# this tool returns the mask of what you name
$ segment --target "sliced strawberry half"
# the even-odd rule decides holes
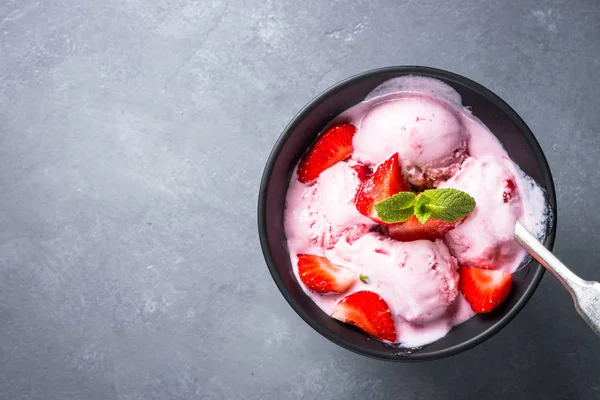
[[[429,240],[433,241],[442,237],[459,224],[462,220],[457,221],[450,223],[444,221],[433,219],[429,219],[422,225],[414,214],[408,220],[402,223],[394,224],[388,226],[388,232],[389,236],[399,241],[408,242],[418,240]]]
[[[466,267],[459,267],[460,280],[459,281],[459,287],[462,293],[471,306],[472,310],[478,313],[486,313],[495,309],[506,299],[510,292],[512,284],[512,275],[503,271]]]
[[[394,324],[388,304],[376,293],[369,291],[358,291],[347,296],[342,300],[338,304],[331,315],[335,319],[354,325],[371,335],[380,339],[392,342],[396,342],[396,332]]]
[[[387,224],[379,219],[375,208],[375,204],[392,196],[398,192],[411,190],[409,184],[404,180],[401,171],[398,153],[396,153],[387,160],[378,166],[375,172],[363,182],[356,197],[356,208],[362,214],[369,217],[380,224]]]
[[[309,150],[300,163],[297,173],[299,182],[308,183],[316,179],[322,172],[351,155],[353,151],[353,147],[352,140],[357,128],[351,124],[346,123],[336,125],[330,128],[321,136],[313,147]]]
[[[356,273],[352,269],[331,263],[327,258],[321,256],[305,254],[300,254],[298,257],[298,270],[301,281],[310,289],[322,293],[328,293],[332,292],[339,293],[345,293],[348,289],[357,279]]]

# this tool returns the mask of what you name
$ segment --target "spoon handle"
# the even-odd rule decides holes
[[[583,280],[575,274],[559,260],[546,248],[525,228],[517,221],[515,229],[515,240],[536,259],[541,264],[555,276],[570,293],[574,301],[576,310],[591,328],[600,336],[600,283]]]

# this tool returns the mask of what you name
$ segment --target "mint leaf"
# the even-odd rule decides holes
[[[426,190],[420,194],[415,201],[415,214],[421,223],[424,223],[427,219],[432,218],[448,222],[454,222],[470,214],[474,209],[476,205],[475,199],[467,193],[453,188],[443,188],[439,189],[434,189]]]
[[[379,218],[384,222],[391,223],[404,222],[413,215],[415,198],[416,198],[415,194],[411,192],[400,192],[374,205]]]
[[[363,283],[367,284],[369,280],[369,277],[367,275],[361,274],[360,273],[359,278]]]
[[[414,208],[414,213],[417,218],[422,225],[431,217],[431,210],[427,206],[431,200],[426,196],[421,193],[417,197],[415,201]]]

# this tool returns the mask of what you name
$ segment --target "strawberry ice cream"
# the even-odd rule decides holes
[[[446,318],[448,311],[454,307],[458,294],[458,276],[456,259],[450,255],[448,249],[441,240],[433,241],[424,240],[409,242],[401,242],[371,231],[351,244],[345,241],[339,241],[333,249],[324,253],[334,263],[350,266],[368,277],[368,283],[357,282],[351,291],[372,289],[386,300],[397,328],[397,341],[406,345],[415,346],[443,337],[450,328],[450,320],[461,322],[472,315],[468,307],[464,307],[462,313],[457,313],[451,319]],[[333,312],[336,303],[343,295],[336,296],[322,296],[314,299],[327,314]],[[422,326],[428,326],[429,331],[425,336]]]
[[[408,182],[414,185],[425,185],[449,178],[458,170],[466,155],[468,133],[462,124],[458,111],[450,105],[425,96],[412,96],[384,102],[370,110],[361,121],[360,128],[354,138],[354,157],[361,162],[377,166],[391,155],[397,151],[402,161],[403,170]]]
[[[403,77],[386,82],[370,94],[366,100],[336,117],[313,147],[304,156],[291,180],[286,199],[285,230],[294,272],[306,293],[327,314],[343,322],[353,324],[378,339],[411,347],[424,345],[445,336],[449,330],[480,312],[489,312],[503,302],[510,292],[511,274],[524,262],[525,255],[513,238],[515,224],[517,220],[543,240],[548,212],[542,189],[513,163],[492,133],[463,106],[457,93],[441,82],[421,77]],[[436,218],[418,214],[417,203],[393,203],[390,210],[399,215],[408,212],[402,219],[390,221],[379,206],[387,199],[435,198],[439,196],[458,193],[475,201],[468,211],[451,218],[434,207]]]
[[[289,241],[293,241],[299,252],[309,252],[316,249],[327,249],[333,247],[339,240],[342,235],[353,238],[365,233],[376,223],[370,219],[360,214],[357,210],[354,203],[356,193],[361,183],[357,173],[347,162],[340,162],[323,172],[313,186],[307,186],[299,184],[290,186],[287,198],[288,199],[286,220],[295,222],[287,225],[286,234]]]
[[[449,187],[462,190],[472,195],[479,206],[468,216],[464,222],[445,235],[445,241],[451,252],[461,264],[476,266],[487,269],[502,268],[509,272],[513,272],[524,257],[525,252],[514,240],[514,227],[519,216],[523,215],[523,205],[516,187],[516,177],[506,164],[513,163],[507,159],[485,156],[479,159],[469,158],[463,163],[459,172],[446,182],[441,183],[439,187]]]

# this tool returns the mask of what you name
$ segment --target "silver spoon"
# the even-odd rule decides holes
[[[576,310],[589,326],[593,329],[596,334],[600,335],[600,283],[591,281],[586,281],[577,276],[538,241],[536,237],[532,234],[517,221],[515,229],[515,240],[536,259],[541,264],[555,276],[570,293],[574,301]]]

